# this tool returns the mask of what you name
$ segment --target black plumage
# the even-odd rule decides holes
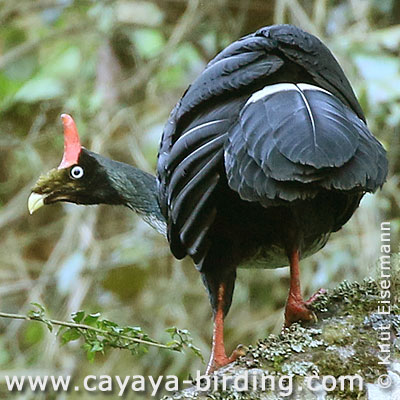
[[[134,167],[108,159],[82,148],[73,118],[63,114],[65,151],[58,168],[39,178],[28,200],[30,213],[47,204],[65,200],[79,204],[118,204],[130,207],[162,234],[166,231],[172,253],[180,259],[188,255],[193,259],[207,288],[214,313],[213,345],[208,372],[234,359],[226,356],[223,338],[223,320],[231,305],[237,267],[275,268],[289,265],[291,274],[289,295],[285,311],[285,325],[298,320],[311,320],[312,314],[302,296],[300,288],[299,260],[314,253],[324,246],[332,232],[339,230],[353,214],[365,192],[373,192],[384,183],[388,167],[384,149],[368,130],[362,110],[341,68],[329,50],[315,37],[293,26],[279,25],[264,28],[233,43],[213,59],[185,93],[172,112],[163,132],[159,153],[157,178]]]
[[[225,315],[229,310],[237,266],[258,260],[258,267],[271,268],[287,265],[292,253],[297,251],[301,258],[312,254],[325,244],[331,232],[337,231],[352,215],[365,192],[373,192],[384,183],[387,172],[387,162],[384,149],[368,130],[363,112],[343,71],[329,50],[315,37],[293,26],[279,25],[264,28],[233,43],[213,59],[185,93],[171,114],[162,137],[158,162],[159,199],[161,209],[167,221],[168,237],[173,254],[178,258],[191,256],[202,274],[215,314],[221,304]],[[222,284],[225,288],[222,299],[219,290]]]
[[[201,76],[191,85],[173,111],[165,128],[159,153],[158,172],[160,205],[168,221],[169,237],[174,254],[180,258],[189,253],[199,265],[204,258],[208,247],[202,246],[216,215],[216,201],[208,200],[228,181],[229,187],[240,194],[241,199],[267,206],[298,200],[314,198],[321,190],[351,192],[374,191],[383,184],[387,171],[387,163],[384,150],[366,127],[364,115],[342,70],[328,49],[315,37],[293,26],[280,25],[260,29],[229,46],[210,62]],[[189,236],[198,240],[185,240],[185,232],[198,225],[197,232]]]

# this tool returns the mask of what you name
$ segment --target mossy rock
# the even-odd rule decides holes
[[[366,279],[361,283],[344,281],[338,287],[319,296],[313,304],[313,309],[317,321],[309,325],[294,324],[279,335],[271,335],[246,349],[246,354],[237,361],[215,372],[212,376],[212,390],[199,390],[196,385],[171,396],[164,397],[163,400],[191,399],[203,400],[207,399],[244,400],[308,399],[347,399],[400,400],[400,307],[396,304],[399,295],[398,272],[391,278],[391,312],[387,314],[382,313],[383,308],[380,280]],[[292,381],[282,381],[284,390],[259,390],[262,380],[265,375],[274,377],[276,386],[284,376],[291,376]],[[307,384],[311,378],[317,375],[322,377],[333,376],[325,381],[328,390],[309,390]],[[248,386],[250,390],[238,389],[240,383],[245,384],[244,378],[248,375]],[[360,377],[353,380],[355,387],[351,391],[349,376]],[[253,381],[257,381],[258,390],[251,390]],[[313,389],[321,382],[313,378]],[[389,380],[393,383],[387,388],[382,387]],[[335,388],[332,378],[346,377],[336,381]],[[383,352],[390,348],[390,353]]]

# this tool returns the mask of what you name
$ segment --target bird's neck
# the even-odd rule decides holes
[[[159,206],[157,194],[158,192],[156,177],[131,165],[120,162],[109,160],[108,168],[110,169],[108,174],[111,186],[118,194],[119,199],[118,203],[127,206],[137,213],[150,225],[165,236],[166,234],[166,221],[162,214]]]

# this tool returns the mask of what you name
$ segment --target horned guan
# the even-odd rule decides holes
[[[209,295],[214,317],[214,326],[212,352],[208,368],[209,372],[233,360],[226,355],[223,338],[224,319],[231,306],[237,267],[275,268],[290,265],[290,287],[285,314],[286,326],[297,320],[311,320],[312,314],[300,291],[299,261],[323,248],[331,233],[337,231],[350,219],[365,192],[374,192],[384,184],[388,168],[385,150],[367,128],[365,117],[347,78],[333,55],[319,39],[292,25],[275,25],[263,28],[231,44],[216,56],[188,89],[170,114],[161,139],[156,177],[129,165],[108,159],[81,147],[74,122],[70,116],[63,115],[65,143],[64,157],[59,167],[40,177],[28,200],[31,213],[44,204],[65,201],[80,204],[121,204],[133,209],[155,228],[166,235],[173,255],[179,259],[190,256],[198,269]]]

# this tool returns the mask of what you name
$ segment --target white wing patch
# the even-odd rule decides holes
[[[268,96],[277,92],[284,91],[296,90],[296,85],[291,83],[281,83],[277,84],[271,85],[266,86],[262,89],[254,93],[247,101],[245,106],[249,105],[248,104],[256,102]]]
[[[297,91],[314,90],[323,92],[332,96],[332,94],[326,90],[314,85],[303,83],[298,84],[290,83],[280,83],[278,84],[270,85],[266,86],[262,89],[252,94],[246,103],[246,105],[253,103],[262,99],[272,94],[283,91],[291,91],[289,90]]]

